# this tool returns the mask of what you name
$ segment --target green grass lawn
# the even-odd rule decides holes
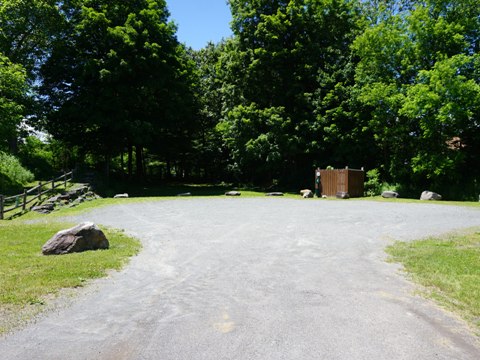
[[[108,270],[119,269],[127,262],[130,257],[138,252],[140,248],[140,243],[119,231],[102,228],[110,242],[110,249],[55,256],[44,256],[41,252],[42,245],[58,231],[70,227],[71,224],[48,222],[37,224],[25,224],[15,221],[2,221],[0,225],[0,313],[5,317],[17,318],[23,317],[22,312],[32,306],[45,304],[47,298],[51,298],[62,289],[69,288],[81,287],[90,279],[106,276]],[[0,333],[7,331],[12,326],[18,325],[16,321],[12,322],[6,319],[0,323]]]
[[[451,235],[442,239],[430,239],[411,242],[398,242],[387,248],[392,261],[402,263],[406,271],[412,279],[425,287],[427,295],[448,308],[456,312],[480,330],[480,231],[467,234],[461,234]]]

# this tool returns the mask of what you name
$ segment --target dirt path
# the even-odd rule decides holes
[[[480,226],[480,210],[430,204],[401,204],[360,201],[337,201],[235,198],[231,199],[185,199],[126,205],[100,209],[76,219],[122,228],[142,240],[144,249],[125,270],[95,283],[70,306],[49,314],[27,328],[0,340],[0,358],[5,359],[253,359],[479,359],[480,345],[463,323],[426,300],[413,295],[413,285],[405,281],[397,265],[385,262],[384,247],[396,239],[412,239],[472,226]]]

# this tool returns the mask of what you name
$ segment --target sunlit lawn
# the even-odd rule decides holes
[[[0,309],[15,309],[21,312],[22,308],[37,304],[43,304],[46,298],[57,293],[60,289],[83,286],[88,280],[105,276],[108,270],[121,268],[128,260],[127,259],[139,251],[140,243],[118,231],[103,229],[110,243],[110,248],[106,250],[89,251],[59,256],[44,256],[41,252],[42,245],[58,231],[70,227],[70,224],[51,222],[44,222],[37,224],[25,224],[14,221],[2,221],[0,226]],[[7,329],[0,327],[0,333]]]
[[[476,326],[480,331],[480,232],[477,231],[466,235],[452,235],[443,239],[430,239],[411,242],[398,242],[386,249],[393,261],[402,263],[407,273],[417,282],[426,287],[429,296],[451,309],[457,312]]]

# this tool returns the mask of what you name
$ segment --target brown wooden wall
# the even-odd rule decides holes
[[[364,170],[349,169],[345,169],[325,170],[320,170],[321,175],[322,195],[331,196],[336,196],[337,192],[347,192],[350,197],[362,197],[364,194]]]

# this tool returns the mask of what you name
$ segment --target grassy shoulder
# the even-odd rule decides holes
[[[413,280],[425,287],[427,296],[432,298],[444,306],[460,315],[475,326],[480,332],[480,230],[466,234],[455,234],[439,239],[429,239],[410,242],[398,242],[386,249],[392,261],[402,263],[406,271]]]
[[[480,208],[480,202],[466,201],[452,201],[448,200],[436,201],[426,201],[417,199],[405,198],[384,198],[380,196],[371,196],[369,197],[352,198],[351,200],[358,201],[366,201],[364,200],[371,201],[381,202],[396,203],[411,203],[424,204],[445,205],[454,206],[475,207]]]
[[[25,320],[33,307],[41,308],[48,300],[65,288],[74,288],[83,286],[88,280],[106,276],[108,270],[119,269],[134,255],[140,250],[140,243],[119,231],[108,229],[103,229],[110,243],[110,249],[106,250],[93,251],[57,256],[42,256],[41,251],[42,245],[58,231],[71,226],[70,224],[51,222],[27,225],[17,221],[5,221],[0,223],[0,312],[2,320],[0,324],[0,334],[19,324],[19,319]]]

